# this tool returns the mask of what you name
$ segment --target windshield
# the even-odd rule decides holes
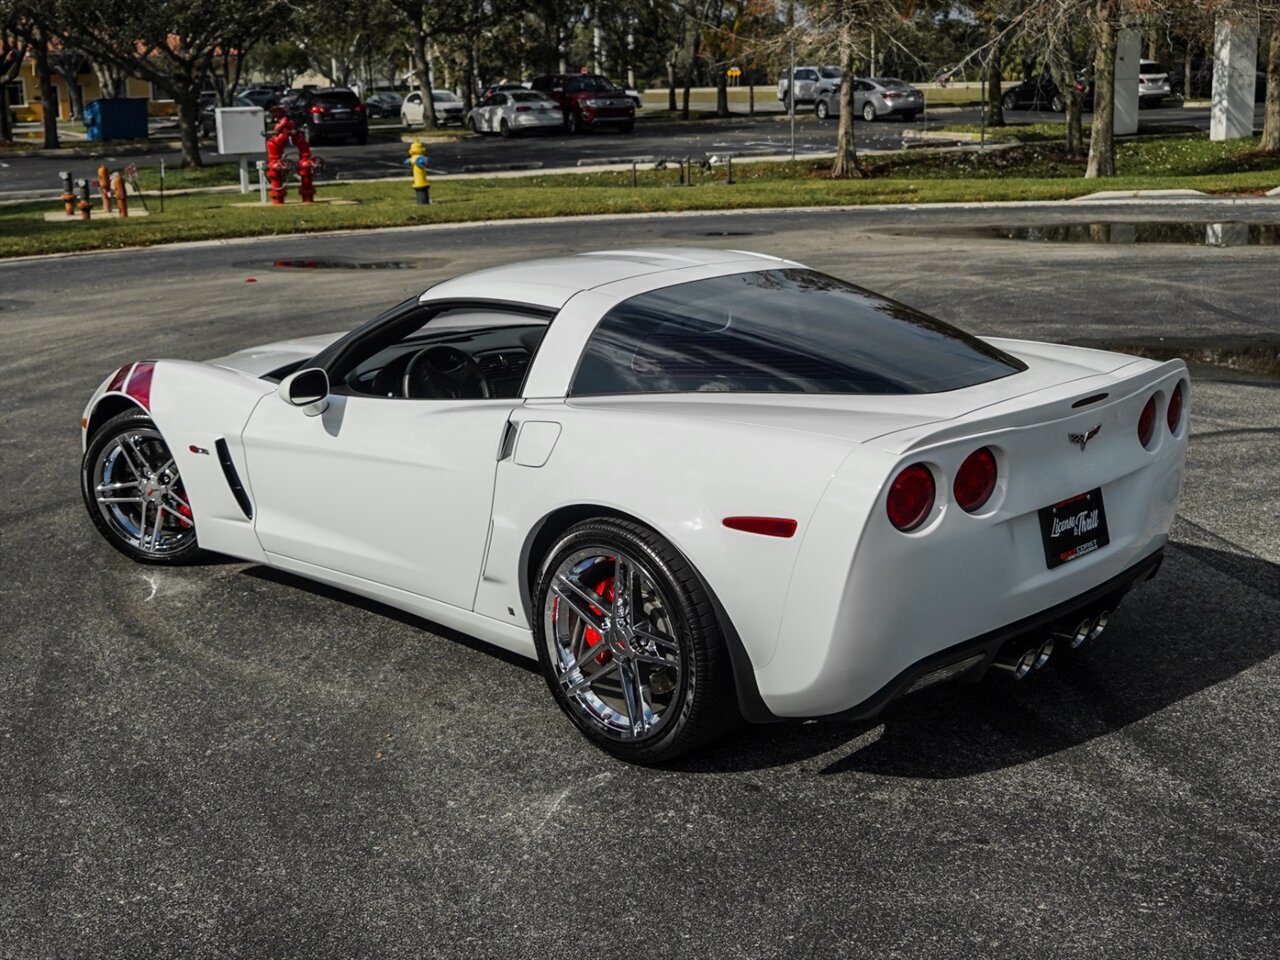
[[[451,102],[458,101],[460,98],[455,94],[449,91],[433,91],[432,95],[435,102]]]
[[[821,67],[820,71],[821,77],[825,79],[838,79],[842,77],[842,71],[840,68],[832,66]]]
[[[1020,361],[943,322],[843,281],[810,270],[790,269],[741,274],[696,281],[645,293],[617,305],[602,319],[587,344],[570,392],[574,396],[686,392],[848,394],[910,394],[949,391],[1004,377],[1026,368]]]
[[[570,78],[566,85],[566,91],[570,93],[593,92],[614,92],[619,89],[604,77],[587,75]]]

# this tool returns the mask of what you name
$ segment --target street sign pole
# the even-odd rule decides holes
[[[790,117],[790,147],[791,159],[794,163],[796,156],[795,131],[795,55],[794,34],[790,41],[790,68],[788,80],[787,95]]]

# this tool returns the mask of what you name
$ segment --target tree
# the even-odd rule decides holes
[[[7,84],[15,78],[22,67],[28,48],[28,41],[20,30],[17,4],[9,0],[0,0],[0,143],[10,142],[13,137],[12,123],[13,119],[8,99]]]
[[[177,106],[183,167],[201,167],[198,118],[199,94],[217,64],[229,57],[238,57],[287,26],[289,0],[116,0],[96,6],[93,16],[85,16],[81,5],[73,0],[51,0],[50,5],[63,12],[62,21],[69,28],[70,38],[98,59],[115,64],[127,73],[149,81],[169,93]]]

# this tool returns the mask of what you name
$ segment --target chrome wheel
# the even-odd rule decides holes
[[[656,737],[677,711],[689,674],[686,652],[679,636],[671,603],[659,585],[658,578],[645,561],[615,548],[586,547],[570,553],[553,571],[544,595],[542,640],[555,680],[570,708],[591,729],[612,739],[635,742]]]
[[[100,518],[109,532],[133,550],[145,557],[158,559],[172,556],[191,546],[195,539],[195,527],[189,501],[174,459],[159,432],[152,426],[140,423],[117,433],[97,449],[86,479]]]

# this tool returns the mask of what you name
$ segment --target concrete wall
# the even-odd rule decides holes
[[[1215,141],[1244,138],[1253,135],[1253,126],[1257,61],[1258,28],[1256,23],[1245,20],[1236,23],[1224,18],[1216,23],[1214,49],[1215,57],[1212,95],[1210,137]]]

